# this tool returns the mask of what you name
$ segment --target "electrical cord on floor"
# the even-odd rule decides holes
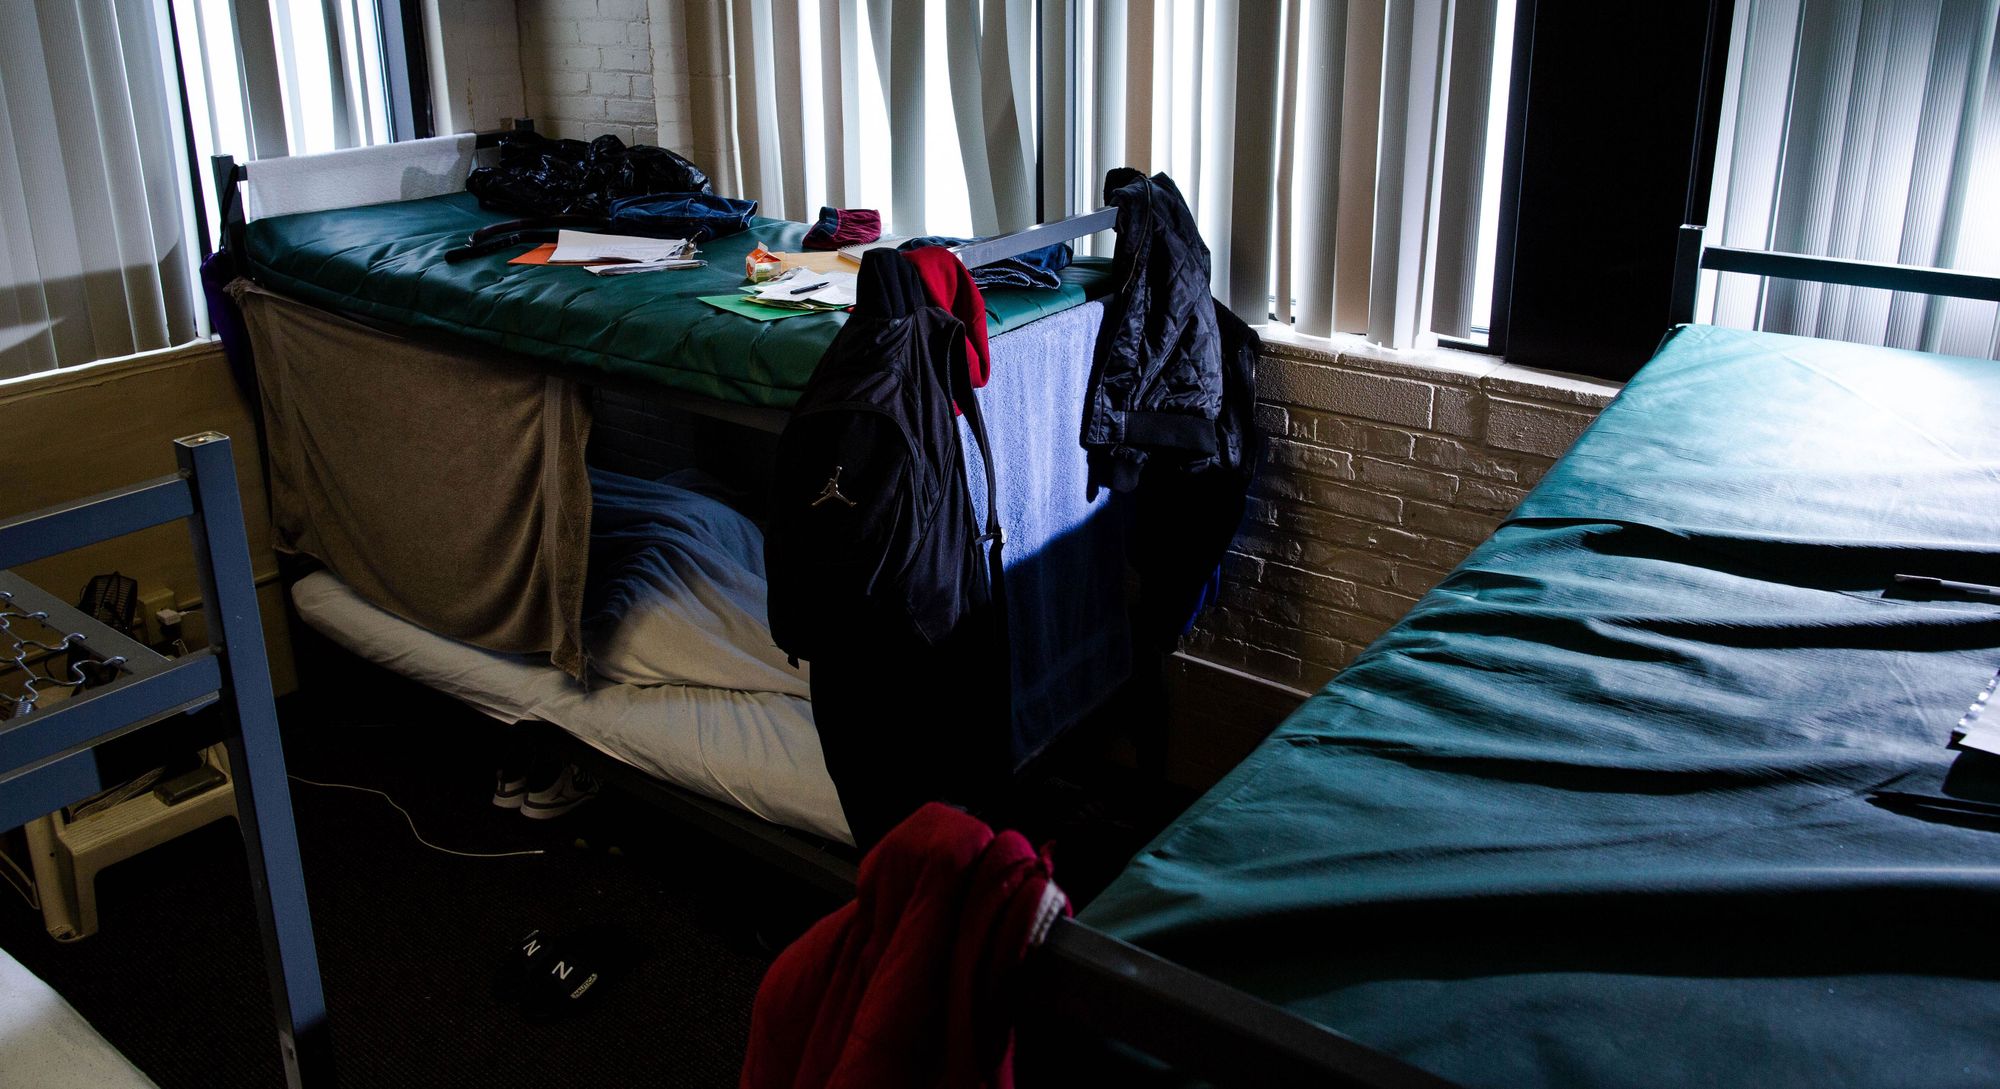
[[[39,895],[33,881],[21,866],[6,852],[0,850],[0,862],[4,862],[14,875],[18,875],[18,882],[15,876],[1,874],[29,906],[31,910],[40,910]]]
[[[373,788],[351,784],[315,781],[289,772],[288,777],[300,783],[326,788],[344,789],[378,795],[386,801],[404,817],[414,837],[421,845],[444,854],[460,857],[480,859],[494,859],[542,855],[547,853],[541,849],[488,853],[458,851],[437,845],[425,839],[418,830],[411,814],[386,793]]]

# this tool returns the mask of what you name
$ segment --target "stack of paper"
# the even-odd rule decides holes
[[[792,269],[773,280],[761,284],[747,285],[742,289],[750,300],[762,305],[805,310],[841,310],[853,305],[856,299],[857,274],[846,272],[818,272],[807,269]]]
[[[858,266],[862,262],[863,256],[869,250],[886,247],[894,247],[905,241],[903,236],[883,236],[872,242],[849,245],[841,248],[836,251],[840,257]]]
[[[674,269],[705,267],[706,261],[690,256],[650,261],[601,264],[585,266],[592,274],[600,276],[617,276]]]
[[[2000,719],[1988,720],[1984,718],[1988,705],[2000,683],[2000,671],[1986,685],[1954,728],[1952,745],[1962,749],[1975,749],[2000,756]]]
[[[621,275],[666,269],[698,267],[706,263],[692,256],[696,252],[691,242],[684,239],[662,239],[561,230],[548,263],[558,265],[580,265],[599,275]]]

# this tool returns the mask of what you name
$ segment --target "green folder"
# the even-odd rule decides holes
[[[770,306],[756,302],[742,295],[699,296],[700,301],[726,311],[759,321],[774,321],[780,319],[835,311]]]

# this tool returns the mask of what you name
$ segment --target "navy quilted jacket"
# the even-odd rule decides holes
[[[1226,386],[1250,384],[1224,381],[1225,363],[1248,372],[1254,365],[1257,337],[1210,295],[1211,256],[1175,183],[1164,173],[1148,177],[1129,167],[1110,170],[1104,182],[1104,201],[1117,209],[1114,265],[1121,287],[1108,301],[1086,397],[1081,439],[1090,456],[1092,495],[1100,485],[1130,492],[1149,459],[1161,458],[1190,471],[1217,465],[1239,469],[1244,445],[1239,429],[1250,413],[1248,403],[1225,407]]]

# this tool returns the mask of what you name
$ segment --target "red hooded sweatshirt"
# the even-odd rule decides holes
[[[741,1089],[1012,1089],[1012,1026],[1002,987],[1026,953],[1070,907],[1051,879],[1048,864],[1017,832],[994,833],[975,817],[933,802],[899,824],[867,855],[861,866],[856,899],[815,925],[778,957],[764,979],[754,1005],[750,1045],[740,1081]]]
[[[985,305],[981,291],[962,262],[944,246],[927,246],[903,252],[903,256],[918,270],[931,303],[959,318],[966,328],[968,347],[968,364],[972,388],[982,388],[987,384],[991,369]]]

